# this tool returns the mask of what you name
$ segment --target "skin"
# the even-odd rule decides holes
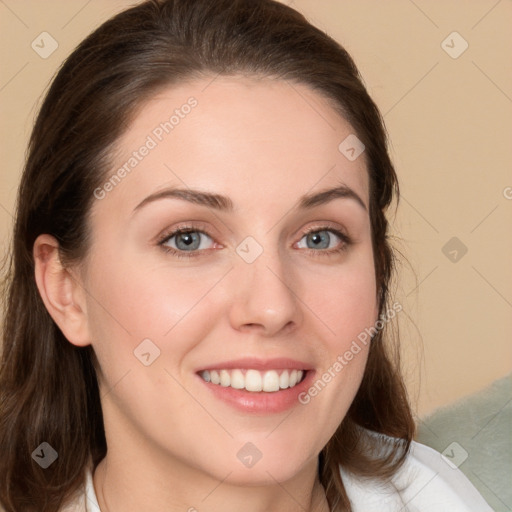
[[[91,207],[92,240],[86,259],[76,268],[62,268],[55,239],[45,234],[34,245],[36,279],[47,309],[71,343],[81,346],[92,344],[100,364],[99,378],[108,452],[94,473],[94,485],[102,511],[258,511],[327,510],[324,493],[317,476],[317,456],[337,428],[354,397],[364,372],[368,347],[364,347],[308,405],[299,404],[282,413],[247,414],[213,397],[194,370],[229,359],[288,357],[310,363],[319,378],[347,349],[359,333],[374,324],[378,314],[369,214],[368,177],[364,155],[350,162],[337,147],[354,130],[322,97],[305,86],[267,79],[211,77],[163,90],[142,107],[117,145],[111,175],[141,146],[156,127],[193,96],[198,103],[120,183]],[[158,241],[183,222],[208,232],[194,258],[180,258],[164,250]],[[233,211],[223,211],[175,198],[162,198],[134,210],[147,196],[170,187],[190,188],[226,196],[233,202]],[[315,227],[319,232],[327,227],[344,231],[353,241],[338,253],[309,246],[304,232]],[[352,198],[338,198],[310,209],[297,209],[299,197],[345,184],[361,198],[366,209]],[[160,349],[160,356],[149,366],[142,365],[133,351],[147,337]],[[236,247],[249,235],[264,249],[250,265],[236,253]],[[254,444],[263,456],[251,469],[243,466],[236,454],[248,441]],[[331,232],[329,247],[337,249],[345,244]]]

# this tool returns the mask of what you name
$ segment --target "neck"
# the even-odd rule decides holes
[[[229,481],[229,475],[222,481],[191,471],[178,471],[182,477],[176,478],[176,471],[171,471],[168,477],[163,477],[158,469],[154,474],[150,468],[143,468],[138,465],[126,465],[126,460],[118,461],[107,454],[94,471],[93,480],[96,493],[101,512],[132,512],[143,510],[150,512],[165,510],[169,512],[198,512],[206,509],[210,512],[238,512],[242,510],[249,512],[266,512],[270,511],[293,512],[300,510],[306,512],[328,512],[329,509],[323,488],[317,476],[317,468],[313,464],[287,482],[273,482],[263,486],[240,486]]]

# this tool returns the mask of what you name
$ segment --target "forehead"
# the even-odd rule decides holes
[[[239,77],[211,77],[166,88],[143,103],[124,134],[117,143],[111,176],[123,168],[122,177],[109,194],[108,201],[121,200],[135,205],[145,195],[167,185],[198,188],[233,196],[233,202],[248,204],[258,193],[260,202],[278,200],[285,202],[288,198],[342,183],[354,189],[368,203],[368,179],[364,154],[354,160],[349,160],[340,148],[340,143],[355,134],[353,128],[332,106],[328,100],[304,85],[280,80]]]

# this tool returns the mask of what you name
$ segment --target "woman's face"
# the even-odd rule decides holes
[[[364,371],[368,348],[356,336],[374,324],[378,314],[369,214],[368,178],[364,154],[353,137],[353,129],[322,98],[307,87],[282,81],[214,77],[166,89],[144,105],[118,143],[112,168],[101,188],[96,189],[91,215],[92,239],[83,274],[90,339],[100,363],[99,376],[109,457],[181,472],[198,471],[220,480],[252,484],[285,480],[316,463],[317,455],[338,427],[355,395]]]

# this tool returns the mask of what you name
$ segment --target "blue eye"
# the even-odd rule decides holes
[[[204,231],[190,227],[181,227],[165,235],[159,244],[165,251],[178,258],[182,257],[189,258],[204,255],[203,251],[215,248],[215,241]],[[314,255],[322,255],[327,256],[347,250],[352,243],[350,238],[342,232],[332,228],[317,228],[304,234],[300,240],[294,246],[299,249],[304,249]]]
[[[212,238],[204,232],[197,230],[179,229],[167,236],[161,243],[161,244],[165,249],[175,253],[180,252],[192,252],[211,248]]]
[[[339,231],[334,229],[318,229],[306,233],[297,244],[297,247],[301,249],[320,250],[328,252],[335,252],[346,249],[350,242],[350,241],[346,235]]]
[[[326,249],[330,248],[331,241],[332,237],[332,234],[325,230],[316,232],[309,233],[305,236],[306,240],[306,244],[308,248],[319,249]]]

